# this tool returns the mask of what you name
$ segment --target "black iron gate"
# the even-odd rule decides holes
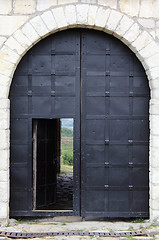
[[[110,36],[105,34],[87,31],[82,34],[82,113],[81,117],[82,127],[82,145],[81,149],[82,153],[82,216],[123,217],[148,217],[148,186],[149,182],[148,173],[148,156],[149,126],[148,120],[149,98],[149,92],[148,83],[143,68],[132,52],[118,40]]]
[[[148,82],[144,71],[140,63],[132,52],[122,43],[110,35],[97,31],[73,29],[54,34],[43,40],[31,49],[24,57],[17,68],[10,91],[11,107],[11,197],[10,212],[11,216],[38,216],[73,215],[108,217],[148,217],[148,151],[149,129],[148,125],[149,93]],[[73,211],[35,211],[33,201],[33,183],[32,124],[35,119],[59,119],[62,118],[74,118],[74,188]]]

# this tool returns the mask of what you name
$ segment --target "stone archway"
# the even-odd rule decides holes
[[[7,219],[9,209],[8,205],[9,201],[9,125],[9,104],[8,95],[12,78],[17,65],[24,54],[36,43],[50,34],[65,29],[75,27],[91,28],[103,31],[114,35],[126,44],[136,55],[142,63],[146,71],[148,77],[151,90],[150,115],[150,219],[153,220],[159,216],[159,183],[158,176],[159,168],[158,157],[159,149],[158,145],[159,139],[159,115],[159,93],[159,87],[158,83],[159,77],[159,49],[150,34],[142,30],[138,24],[131,18],[117,11],[112,9],[91,4],[81,4],[73,5],[69,4],[62,7],[55,7],[31,19],[26,23],[11,36],[9,37],[0,50],[0,80],[1,84],[0,93],[1,128],[0,132],[1,138],[1,143],[0,152],[1,158],[5,159],[3,168],[0,173],[3,184],[3,197],[1,200],[1,205],[0,218],[3,219]]]

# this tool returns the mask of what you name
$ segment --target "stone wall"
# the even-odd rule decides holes
[[[22,57],[27,51],[31,47],[42,38],[54,32],[72,27],[80,27],[97,29],[114,35],[126,44],[136,55],[142,63],[146,71],[150,86],[151,91],[150,112],[150,219],[154,220],[159,217],[159,1],[157,0],[65,0],[0,0],[0,144],[0,219],[7,222],[9,215],[9,131],[9,102],[8,97],[10,85],[15,70]]]

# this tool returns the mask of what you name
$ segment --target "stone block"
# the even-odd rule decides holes
[[[66,4],[77,3],[78,3],[78,0],[58,0],[58,5]],[[92,1],[93,4],[95,0],[84,0],[84,2],[88,3],[86,2],[89,1],[89,2]]]
[[[121,12],[129,15],[133,17],[138,16],[140,5],[140,1],[138,0],[133,1],[131,0],[119,0],[119,4]]]
[[[66,20],[69,25],[73,25],[76,24],[76,7],[73,5],[68,5],[70,6],[66,6],[64,10],[66,18]]]
[[[88,20],[88,15],[89,5],[87,4],[80,4],[82,5],[78,5],[76,6],[77,20],[77,24],[87,24]]]
[[[36,8],[36,0],[14,0],[14,13],[21,14],[31,14],[35,12]]]
[[[9,62],[13,63],[17,63],[20,57],[19,54],[18,55],[15,51],[11,50],[8,46],[3,46],[0,51],[0,59],[2,59]]]
[[[94,5],[90,5],[89,7],[88,14],[88,22],[89,26],[94,26],[95,24],[96,15],[98,10],[98,7]]]
[[[159,147],[151,147],[151,164],[152,168],[156,168],[155,167],[159,168]]]
[[[6,37],[0,37],[0,48],[1,48],[3,44],[7,39]]]
[[[153,41],[153,40],[150,34],[145,31],[141,32],[141,33],[134,42],[133,41],[131,45],[137,50],[137,52],[144,48],[145,47]]]
[[[12,50],[18,53],[18,55],[24,54],[23,53],[25,50],[25,48],[16,40],[12,36],[10,37],[9,38],[5,43],[6,47],[7,46]]]
[[[137,53],[137,56],[141,56],[143,60],[144,59],[151,57],[151,56],[157,54],[155,53],[159,53],[159,48],[157,44],[158,43],[156,43],[153,41],[151,42]]]
[[[95,24],[96,15],[97,13],[98,7],[94,5],[90,5],[89,7],[88,16],[88,24],[92,26],[93,25]]]
[[[144,60],[143,64],[146,70],[152,68],[159,67],[159,54],[158,53]]]
[[[0,146],[0,150],[4,150],[9,148],[9,130],[0,130],[0,142],[1,142]]]
[[[159,136],[150,134],[150,147],[152,147],[156,148],[157,147],[158,149],[159,143]]]
[[[40,35],[38,34],[31,24],[31,22],[30,24],[29,22],[25,24],[22,29],[23,34],[28,38],[29,38],[30,42],[34,43],[33,44],[37,42],[38,42],[39,38],[40,40]]]
[[[9,170],[9,150],[0,150],[0,170],[5,171]]]
[[[4,97],[4,99],[8,97],[9,93],[9,86],[5,87],[7,86],[0,86],[0,99],[3,99]]]
[[[24,34],[23,33],[21,29],[19,30],[18,30],[13,34],[15,35],[13,35],[16,40],[20,43],[25,50],[27,50],[32,44],[31,40]]]
[[[152,184],[159,184],[159,168],[157,167],[151,167],[151,180]]]
[[[151,121],[150,122],[150,129],[152,134],[155,135],[159,135],[159,116],[155,115],[154,115],[150,117]]]
[[[153,210],[159,210],[159,199],[153,199],[151,202],[151,206]]]
[[[9,119],[9,109],[0,109],[0,115],[1,113],[0,117],[0,121],[4,119]]]
[[[98,0],[98,4],[108,7],[110,7],[116,9],[117,7],[117,0]]]
[[[116,29],[114,33],[115,37],[117,35],[121,37],[125,34],[128,29],[133,25],[134,21],[130,18],[128,16],[124,15]]]
[[[144,28],[148,28],[151,29],[155,27],[155,21],[151,19],[138,19],[138,21]]]
[[[6,61],[2,59],[0,59],[0,70],[1,74],[4,74],[6,76],[12,76],[13,74],[15,65],[13,63]]]
[[[98,28],[103,29],[106,25],[106,23],[110,14],[111,10],[110,9],[106,9],[102,7],[99,7],[97,11],[95,22],[95,24]]]
[[[9,85],[11,81],[10,77],[0,74],[0,86],[9,86]]]
[[[1,35],[8,36],[9,36],[19,28],[28,20],[28,16],[0,16],[0,31]]]
[[[37,0],[37,10],[39,11],[43,11],[51,7],[52,6],[56,6],[57,4],[57,0]]]
[[[56,29],[56,23],[52,13],[52,11],[46,11],[48,12],[44,12],[41,16],[41,17],[43,20],[45,24],[50,31],[54,31],[52,30]]]
[[[0,119],[0,130],[4,130],[9,129],[9,117],[8,119],[4,118],[2,119]],[[1,112],[1,111],[0,110],[0,112]]]
[[[124,15],[120,13],[115,10],[111,10],[111,11],[106,24],[106,28],[110,31],[114,32],[117,27],[117,25],[118,25],[120,21],[123,16]]]
[[[151,97],[152,99],[156,99],[159,100],[159,89],[153,89],[153,91],[151,91]]]
[[[3,110],[3,108],[5,112],[9,112],[8,111],[10,108],[10,100],[8,99],[0,99],[0,110]]]
[[[150,32],[149,30],[149,33],[152,37],[154,41],[156,37],[156,31],[155,30],[151,30]]]
[[[9,168],[7,171],[3,170],[0,170],[0,202],[5,201],[9,200],[8,199],[8,193],[7,189],[9,178],[9,170],[8,172]],[[2,195],[4,196],[1,196]]]
[[[154,211],[151,207],[150,205],[150,221],[152,222],[156,221],[159,217],[159,210]],[[153,199],[153,201],[154,201],[154,200]]]
[[[43,37],[48,34],[49,31],[43,21],[41,17],[39,16],[38,16],[34,17],[34,18],[30,20],[30,22],[38,34],[42,37]]]
[[[9,216],[9,206],[8,202],[0,202],[0,220],[1,218],[3,222],[3,219],[7,219]]]
[[[159,78],[158,78],[154,80],[150,80],[150,82],[149,80],[150,84],[151,89],[159,89]]]
[[[159,29],[156,29],[156,37],[159,38]]]
[[[12,10],[12,0],[6,0],[8,1],[4,0],[0,0],[0,14],[10,14],[10,13]]]
[[[62,28],[67,26],[66,18],[64,14],[64,11],[62,7],[57,7],[59,8],[52,9],[52,12],[55,19],[56,25],[57,23],[58,28]]]
[[[159,1],[157,0],[152,0],[150,1],[144,0],[141,1],[140,10],[139,17],[144,18],[158,18],[159,6]]]
[[[122,41],[128,45],[129,45],[134,41],[135,41],[141,32],[141,30],[138,24],[136,23],[134,23],[125,34],[122,39]]]
[[[150,114],[155,115],[159,115],[159,100],[153,99],[151,99],[150,102]],[[155,102],[158,101],[157,103]]]
[[[149,80],[152,79],[150,80],[155,79],[159,77],[159,67],[157,67],[150,69],[146,70],[146,73],[149,78]]]

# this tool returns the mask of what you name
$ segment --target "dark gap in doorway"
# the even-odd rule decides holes
[[[63,118],[61,119],[33,119],[33,210],[73,210],[73,119]]]

